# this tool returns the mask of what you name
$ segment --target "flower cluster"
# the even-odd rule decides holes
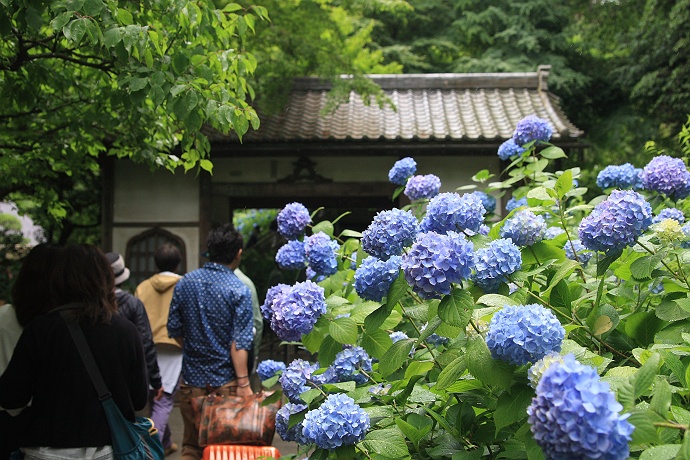
[[[372,370],[372,360],[364,349],[355,345],[354,347],[346,348],[337,354],[333,363],[331,366],[335,373],[339,382],[354,381],[358,384],[364,384],[368,379],[367,374],[370,374]]]
[[[330,394],[319,408],[308,412],[303,421],[303,435],[318,447],[324,449],[332,450],[344,445],[353,445],[363,439],[371,425],[369,415],[348,396],[344,394]]]
[[[276,375],[278,372],[282,372],[287,368],[283,362],[267,359],[260,362],[257,367],[257,373],[261,380],[264,381],[269,379]]]
[[[278,249],[275,259],[281,269],[290,270],[300,270],[306,267],[307,263],[304,243],[298,240],[289,240],[286,244]]]
[[[580,240],[576,239],[577,240],[567,241],[564,247],[565,254],[568,259],[575,260],[579,261],[585,267],[594,254],[592,251],[587,250]]]
[[[506,161],[514,158],[520,155],[525,152],[524,148],[517,144],[513,138],[510,138],[499,146],[498,153],[499,159]]]
[[[685,217],[682,211],[676,208],[663,208],[659,213],[659,214],[653,217],[652,222],[654,224],[658,223],[666,219],[672,219],[676,221],[681,224],[685,222]]]
[[[534,115],[528,115],[518,122],[513,137],[516,144],[521,146],[533,141],[539,141],[548,142],[551,138],[553,131],[549,122]]]
[[[456,231],[470,230],[478,233],[482,224],[484,219],[485,209],[480,198],[476,195],[472,194],[465,194],[461,196],[456,193],[441,193],[431,199],[427,207],[427,211],[426,215],[421,222],[419,227],[421,232],[428,232],[432,231],[440,234],[444,234],[450,231]]]
[[[678,221],[674,219],[665,219],[660,222],[652,226],[656,234],[662,241],[673,244],[676,243],[685,241],[685,236],[683,229]]]
[[[391,285],[398,276],[402,261],[401,256],[393,256],[385,261],[376,258],[372,256],[363,260],[360,266],[356,271],[354,276],[355,284],[355,289],[359,296],[364,299],[379,302],[386,296]]]
[[[606,189],[614,188],[619,189],[638,189],[642,187],[642,181],[640,175],[642,170],[629,163],[626,163],[622,165],[610,165],[603,169],[597,176],[596,182],[597,186],[605,190]]]
[[[295,359],[285,369],[279,379],[283,392],[291,403],[299,404],[303,402],[300,397],[301,393],[305,392],[311,388],[308,384],[312,379],[312,374],[319,368],[318,364],[313,364],[301,359]]]
[[[337,260],[336,255],[339,248],[338,243],[322,232],[318,233],[307,238],[304,245],[306,257],[309,265],[318,275],[328,276],[337,272]]]
[[[546,228],[546,230],[544,234],[544,238],[545,240],[549,240],[553,239],[557,236],[562,234],[566,232],[563,228],[555,226],[551,226]]]
[[[283,441],[294,442],[300,445],[304,445],[309,444],[309,440],[302,434],[303,428],[302,421],[289,428],[289,419],[291,415],[296,414],[305,410],[307,406],[303,404],[295,404],[288,402],[277,411],[276,415],[275,426],[275,430]]]
[[[674,199],[679,199],[687,197],[690,193],[690,173],[687,169],[683,160],[663,155],[659,155],[651,160],[643,169],[641,175],[642,183],[645,189],[652,190],[665,195]]]
[[[471,194],[479,197],[485,210],[485,213],[490,214],[494,212],[496,208],[496,198],[482,191],[476,191]]]
[[[563,358],[560,354],[553,352],[548,354],[539,360],[535,363],[529,368],[528,373],[529,385],[534,389],[536,389],[541,378],[546,370],[553,364],[557,362],[563,362]]]
[[[525,197],[518,199],[514,198],[516,197],[511,197],[506,204],[506,211],[510,212],[511,211],[520,207],[526,206],[528,205],[527,198]]]
[[[288,204],[279,212],[277,217],[278,231],[284,237],[289,240],[298,239],[303,235],[306,228],[311,222],[311,218],[308,209],[300,203],[294,202],[289,204]]]
[[[416,164],[415,160],[409,157],[408,157],[398,160],[390,170],[388,174],[389,181],[394,184],[399,185],[405,185],[408,179],[415,174],[416,170]]]
[[[365,252],[381,260],[386,260],[392,256],[402,254],[403,248],[412,244],[418,232],[418,223],[416,218],[411,212],[398,209],[394,209],[377,213],[369,227],[363,232],[361,242],[362,247]]]
[[[389,335],[393,343],[395,343],[401,340],[407,339],[409,338],[407,334],[401,331],[394,331],[389,334]]]
[[[513,216],[506,220],[500,231],[501,238],[509,238],[518,246],[530,246],[543,239],[546,229],[546,223],[542,215],[537,216],[532,212],[528,210],[518,210]]]
[[[408,181],[405,188],[404,193],[411,201],[415,201],[432,198],[438,194],[441,186],[441,182],[439,178],[432,174],[427,175],[416,175],[411,177]]]
[[[498,288],[501,282],[507,281],[506,276],[515,272],[521,268],[522,260],[520,249],[510,240],[501,238],[492,241],[486,246],[477,250],[474,256],[474,265],[475,271],[472,280],[486,292],[495,292]]]
[[[407,283],[423,298],[437,298],[451,292],[451,283],[458,283],[470,277],[474,262],[473,257],[473,244],[465,238],[463,234],[452,232],[442,235],[433,232],[421,233],[407,254],[403,255],[402,267]]]
[[[547,458],[577,458],[619,460],[628,459],[629,451],[628,443],[634,428],[627,420],[628,414],[620,415],[622,407],[616,400],[607,383],[601,381],[595,369],[578,363],[572,354],[564,356],[563,362],[555,362],[544,372],[536,389],[536,394],[527,410],[529,423],[536,442],[542,449]]]
[[[288,341],[297,341],[301,339],[301,335],[309,333],[320,316],[327,311],[323,288],[311,281],[297,283],[288,289],[284,289],[273,297],[271,308],[272,314],[270,318],[272,329],[281,340]]]
[[[640,236],[652,223],[652,210],[650,205],[638,192],[614,190],[606,200],[596,205],[592,212],[582,220],[579,226],[579,237],[585,247],[592,250],[606,252],[621,249],[634,243],[636,238]]]
[[[494,358],[503,360],[516,365],[534,363],[549,353],[559,351],[566,332],[551,310],[537,304],[515,306],[506,306],[494,315],[490,323],[486,343]]]
[[[262,304],[260,308],[262,315],[267,321],[272,322],[273,316],[273,304],[274,300],[280,296],[285,292],[289,291],[290,287],[289,285],[280,283],[274,286],[273,286],[268,289],[264,303]]]

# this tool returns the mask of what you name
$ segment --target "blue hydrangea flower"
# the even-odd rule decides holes
[[[355,345],[354,347],[346,348],[337,354],[333,363],[331,366],[335,372],[340,382],[350,381],[354,381],[358,384],[364,384],[368,379],[366,374],[370,374],[372,370],[372,360],[364,349]]]
[[[307,263],[304,243],[298,240],[289,240],[287,243],[278,249],[275,259],[280,268],[287,270],[300,270],[306,267]]]
[[[588,250],[582,243],[579,239],[570,241],[566,241],[564,248],[565,254],[568,259],[574,260],[578,260],[585,267],[594,254],[593,252]],[[578,254],[576,259],[575,254]]]
[[[318,283],[326,279],[326,276],[317,274],[311,267],[307,266],[305,273],[306,279],[314,281]]]
[[[450,339],[447,337],[441,336],[437,333],[433,333],[428,337],[426,339],[427,344],[437,346],[444,345],[450,342]]]
[[[389,384],[378,383],[378,384],[371,386],[368,390],[368,392],[376,396],[383,396],[388,394],[388,392],[392,386],[393,385]]]
[[[432,174],[426,175],[416,175],[411,177],[408,181],[405,188],[404,193],[411,201],[414,201],[432,198],[438,194],[441,186],[440,178]]]
[[[372,256],[363,260],[360,266],[356,271],[354,276],[355,284],[355,289],[359,296],[364,299],[379,302],[386,296],[391,285],[398,277],[402,261],[401,256],[393,256],[386,261],[380,260]]]
[[[284,237],[289,240],[297,239],[303,235],[306,228],[311,222],[311,218],[308,210],[303,204],[296,202],[288,204],[278,213],[277,217],[278,231]]]
[[[608,383],[602,382],[594,368],[580,364],[571,353],[563,357],[563,362],[556,362],[550,365],[543,374],[536,389],[536,394],[527,410],[529,423],[535,440],[548,459],[588,459],[621,460],[627,459],[629,455],[628,442],[635,427],[627,421],[629,414],[619,415],[622,408],[611,391]]]
[[[268,359],[260,362],[257,367],[257,373],[262,381],[268,380],[279,372],[283,372],[286,368],[286,365],[282,362]]]
[[[405,185],[408,179],[415,174],[416,170],[416,164],[415,160],[409,157],[408,157],[398,160],[390,170],[388,174],[389,181],[394,184],[399,185]]]
[[[520,207],[524,206],[528,206],[527,198],[525,197],[518,199],[514,198],[516,197],[511,197],[507,203],[506,206],[506,211],[510,212],[511,211]]]
[[[384,211],[377,213],[369,227],[363,232],[361,242],[363,250],[368,254],[373,256],[381,260],[386,260],[393,256],[402,254],[403,248],[412,244],[418,232],[418,222],[414,215],[409,211],[405,211],[398,209],[391,209],[393,210]]]
[[[440,234],[444,234],[450,231],[458,232],[465,230],[469,230],[473,232],[479,232],[480,227],[483,223],[485,211],[481,199],[477,195],[471,194],[465,194],[461,196],[456,193],[452,192],[450,193],[441,193],[431,199],[427,206],[427,213],[420,224],[419,228],[421,232],[428,232],[432,231]]]
[[[276,285],[269,288],[266,294],[266,297],[264,302],[260,308],[262,315],[267,321],[271,322],[273,317],[273,304],[274,300],[280,296],[285,292],[289,291],[290,286],[286,284],[281,283]]]
[[[482,191],[476,191],[471,194],[477,196],[480,198],[485,210],[485,213],[489,214],[494,212],[496,208],[496,204],[497,202],[495,197]]]
[[[501,144],[498,149],[498,155],[501,160],[506,161],[514,158],[520,155],[525,152],[525,149],[521,146],[517,144],[513,138],[511,138]]]
[[[690,193],[690,173],[682,159],[672,157],[664,155],[659,155],[651,160],[643,169],[641,176],[643,187],[648,190],[652,190],[665,195],[674,199],[679,199],[687,197]]]
[[[681,224],[685,222],[685,217],[682,211],[676,208],[665,208],[659,212],[659,214],[653,217],[652,222],[654,224],[658,223],[666,219],[672,219],[676,221]]]
[[[403,255],[402,267],[407,283],[423,298],[438,298],[451,292],[451,283],[459,283],[463,280],[469,278],[474,264],[473,255],[473,244],[465,238],[463,234],[452,232],[442,235],[432,232],[419,234],[417,239],[407,254]]]
[[[515,272],[521,268],[522,261],[520,249],[510,240],[501,238],[492,241],[486,246],[477,250],[474,256],[474,265],[475,271],[472,280],[486,292],[495,292],[498,288],[501,282],[507,282],[507,276]]]
[[[529,305],[506,306],[495,314],[491,320],[486,338],[487,345],[495,359],[500,359],[515,365],[534,363],[549,353],[560,351],[562,342],[565,336],[565,330],[552,311],[538,304],[527,304]]]
[[[389,334],[390,337],[393,343],[395,343],[401,340],[407,339],[409,338],[406,333],[405,333],[401,331],[394,331]]]
[[[546,223],[542,215],[537,216],[532,212],[528,210],[518,210],[505,222],[500,231],[501,238],[509,238],[518,246],[530,246],[543,239],[546,229]]]
[[[370,425],[369,415],[348,396],[344,394],[330,394],[319,408],[308,412],[303,420],[303,435],[318,447],[324,449],[332,450],[345,445],[353,445],[363,440]]]
[[[275,426],[275,430],[282,440],[290,442],[295,442],[300,445],[306,445],[311,442],[302,433],[304,423],[300,422],[289,428],[289,419],[291,415],[304,411],[308,407],[304,404],[295,404],[288,402],[277,411],[276,415]]]
[[[521,146],[533,141],[539,141],[548,142],[553,134],[553,130],[549,122],[534,115],[529,115],[518,122],[513,137],[515,143]]]
[[[332,366],[328,366],[323,373],[316,373],[312,375],[311,380],[315,383],[319,385],[337,383],[340,381],[338,376],[335,370]]]
[[[303,403],[300,397],[300,394],[314,387],[309,385],[312,380],[312,374],[319,368],[318,364],[313,364],[301,359],[295,359],[285,369],[279,379],[283,392],[291,403],[298,404]]]
[[[635,240],[652,224],[652,210],[650,204],[638,193],[634,191],[626,191],[614,190],[606,200],[596,205],[592,212],[580,222],[579,230],[579,237],[583,245],[590,250],[606,252],[623,248],[634,244]]]
[[[565,233],[565,231],[562,227],[551,226],[546,229],[544,236],[544,239],[549,240],[550,240],[561,234]]]
[[[283,292],[274,299],[272,306],[273,314],[271,318],[271,328],[282,341],[297,341],[301,339],[301,335],[309,333],[320,316],[327,311],[324,293],[324,289],[308,279],[307,281],[297,283],[288,290]]]
[[[626,163],[622,165],[612,165],[608,166],[599,172],[596,181],[597,186],[603,189],[615,188],[618,189],[624,189],[639,188],[641,181],[639,174],[641,170],[635,168],[631,163]]]
[[[306,257],[310,268],[320,275],[329,276],[337,272],[337,260],[336,255],[339,248],[339,244],[323,232],[320,232],[307,238],[304,245]]]

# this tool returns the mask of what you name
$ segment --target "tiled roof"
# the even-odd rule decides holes
[[[275,116],[261,118],[260,130],[247,132],[242,144],[339,141],[393,141],[463,143],[501,142],[511,137],[518,121],[527,115],[534,114],[549,121],[554,129],[553,141],[568,141],[582,136],[583,132],[571,123],[562,111],[557,97],[548,91],[547,80],[549,66],[541,66],[537,72],[521,73],[424,74],[370,75],[371,80],[379,84],[396,109],[386,106],[381,108],[374,102],[366,106],[358,94],[351,91],[348,102],[342,104],[331,114],[323,115],[322,111],[327,102],[327,95],[330,85],[314,78],[301,78],[295,80],[286,110]]]

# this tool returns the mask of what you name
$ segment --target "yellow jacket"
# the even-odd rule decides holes
[[[180,348],[178,342],[168,336],[167,326],[170,304],[175,286],[181,276],[167,272],[164,274],[157,274],[139,284],[135,292],[135,296],[141,300],[145,307],[150,322],[153,339],[154,344],[170,344]]]

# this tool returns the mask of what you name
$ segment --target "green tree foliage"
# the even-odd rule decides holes
[[[20,265],[20,260],[27,248],[28,240],[23,236],[20,219],[10,214],[0,213],[0,304],[10,303],[10,292],[12,281],[18,272]]]
[[[76,213],[71,195],[79,191],[90,193],[98,187],[98,156],[103,153],[129,158],[173,170],[182,165],[185,171],[197,167],[211,171],[209,140],[200,130],[203,124],[225,133],[232,131],[241,137],[251,127],[259,127],[258,116],[245,100],[255,95],[247,80],[257,67],[256,58],[245,48],[246,38],[255,30],[257,22],[269,19],[266,8],[228,3],[219,8],[210,3],[179,0],[155,0],[131,3],[108,0],[17,1],[3,0],[0,4],[0,169],[3,177],[0,199],[12,198],[20,202],[29,197],[44,209],[46,218],[56,222]]]

